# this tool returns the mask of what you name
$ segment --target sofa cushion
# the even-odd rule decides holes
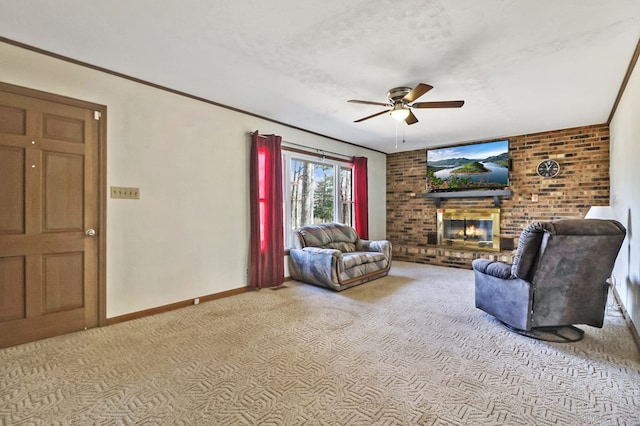
[[[345,269],[348,269],[358,265],[377,262],[382,261],[386,261],[386,258],[384,254],[379,252],[353,252],[349,253],[343,253],[343,264]]]
[[[339,241],[337,242],[332,242],[327,244],[322,247],[324,248],[331,249],[335,249],[340,251],[344,253],[354,252],[355,250],[355,244],[346,242]]]
[[[318,247],[330,249],[336,249],[345,252],[354,252],[356,247],[356,242],[359,238],[355,230],[346,225],[335,223],[324,223],[320,224],[309,225],[299,228],[297,232],[299,236],[301,247]]]

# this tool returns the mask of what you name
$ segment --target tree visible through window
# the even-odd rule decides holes
[[[351,167],[340,167],[340,189],[341,199],[342,215],[341,213],[342,222],[350,226],[353,226],[353,191],[352,178],[353,172]]]
[[[325,160],[320,162],[313,157],[298,154],[284,153],[284,164],[289,165],[284,169],[285,194],[289,195],[285,203],[285,223],[287,247],[291,247],[293,242],[293,230],[303,225],[337,221],[352,225],[352,168],[336,161]]]
[[[324,223],[334,221],[334,166],[295,159],[291,159],[291,189],[290,193],[291,207],[291,225],[294,229],[305,224]]]

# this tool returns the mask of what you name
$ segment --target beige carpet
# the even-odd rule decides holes
[[[608,316],[604,329],[587,327],[584,341],[570,344],[552,344],[534,340],[510,332],[486,314],[474,308],[472,271],[395,262],[390,276],[339,293],[290,281],[283,289],[247,293],[125,323],[0,350],[0,424],[49,424],[304,425],[482,425],[493,424],[562,425],[640,425],[640,356],[621,316]]]

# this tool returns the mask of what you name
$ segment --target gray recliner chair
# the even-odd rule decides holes
[[[475,278],[475,306],[490,314],[515,331],[538,339],[556,341],[577,341],[583,337],[584,332],[572,325],[583,324],[601,328],[603,324],[609,285],[607,281],[611,274],[618,253],[626,234],[625,228],[616,220],[580,219],[565,219],[554,221],[532,223],[522,231],[512,265],[478,258],[472,262]]]

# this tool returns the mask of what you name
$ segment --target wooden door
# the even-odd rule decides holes
[[[0,348],[97,326],[99,322],[98,278],[99,274],[100,209],[99,170],[100,111],[76,105],[82,102],[8,85],[0,84]]]

